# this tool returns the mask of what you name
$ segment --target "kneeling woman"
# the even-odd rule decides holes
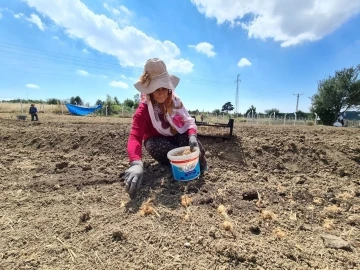
[[[197,130],[194,119],[189,114],[183,105],[180,99],[175,95],[174,91],[179,82],[179,78],[168,73],[165,63],[161,60],[157,58],[147,60],[143,73],[139,81],[134,86],[141,94],[141,98],[139,106],[135,112],[128,142],[127,150],[130,162],[130,166],[125,173],[125,188],[127,192],[131,194],[139,188],[141,184],[143,176],[142,149],[143,140],[145,148],[153,158],[163,165],[170,164],[167,155],[169,151],[178,147],[189,146],[192,151],[194,147],[198,147],[200,151],[200,167],[201,171],[207,170],[207,164],[205,156],[205,150],[197,138],[196,134]]]

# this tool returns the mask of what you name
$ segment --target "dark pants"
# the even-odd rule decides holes
[[[31,121],[34,121],[35,118],[35,121],[38,121],[38,116],[36,112],[35,114],[31,114]]]
[[[167,153],[171,150],[176,148],[185,146],[189,146],[189,139],[187,134],[178,134],[174,136],[169,136],[153,137],[146,140],[144,144],[146,149],[152,157],[162,165],[166,165],[170,164],[170,163],[167,157]],[[205,156],[205,150],[200,141],[198,140],[199,147],[200,153],[199,159],[201,170],[207,169],[207,162]]]

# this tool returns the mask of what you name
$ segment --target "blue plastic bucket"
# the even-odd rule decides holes
[[[178,181],[189,181],[198,178],[200,174],[200,170],[199,155],[200,153],[198,148],[195,148],[195,151],[185,155],[180,155],[186,150],[190,149],[189,145],[184,147],[180,147],[169,151],[167,155],[170,162],[174,179]]]

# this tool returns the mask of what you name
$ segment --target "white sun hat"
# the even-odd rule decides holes
[[[134,84],[135,88],[141,93],[148,94],[152,93],[158,89],[163,87],[169,89],[174,90],[177,86],[180,80],[177,76],[169,74],[167,70],[166,66],[164,62],[158,58],[152,58],[147,61],[144,67],[144,71],[138,82]]]

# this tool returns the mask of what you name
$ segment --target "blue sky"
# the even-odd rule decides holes
[[[297,93],[304,94],[300,97],[299,110],[309,111],[310,97],[317,91],[317,81],[345,67],[360,64],[360,1],[327,0],[267,0],[260,1],[244,0],[178,0],[174,1],[162,0],[145,1],[135,0],[98,0],[1,0],[0,5],[0,75],[0,99],[42,99],[53,98],[66,99],[79,94],[85,102],[95,103],[96,99],[105,99],[106,95],[117,96],[120,102],[127,98],[132,99],[137,92],[133,85],[142,72],[143,65],[148,58],[157,57],[164,59],[170,72],[180,77],[181,81],[176,91],[188,109],[210,110],[221,109],[222,105],[230,100],[235,107],[236,77],[240,74],[238,111],[244,113],[252,104],[261,112],[267,109],[276,108],[283,112],[295,111]]]

